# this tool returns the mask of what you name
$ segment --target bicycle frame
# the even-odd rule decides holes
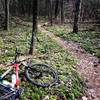
[[[20,63],[16,63],[16,62],[9,65],[6,66],[9,67],[10,65],[10,68],[0,76],[2,82],[4,78],[7,74],[9,74],[10,71],[12,71],[12,69],[15,69],[16,78],[16,82],[15,86],[18,90],[20,84],[19,75],[19,66],[22,64]]]
[[[11,64],[7,65],[5,65],[3,66],[10,67],[9,69],[0,76],[0,81],[2,82],[4,78],[7,74],[9,74],[10,71],[12,71],[12,69],[15,69],[16,79],[16,84],[13,86],[16,87],[18,90],[19,88],[20,83],[19,74],[19,69],[20,65],[24,65],[25,67],[29,66],[27,62],[27,65],[25,62],[29,59],[31,58],[28,58],[18,62],[17,59],[17,58],[20,53],[16,52],[18,51],[16,49],[15,58],[12,63],[11,61]]]

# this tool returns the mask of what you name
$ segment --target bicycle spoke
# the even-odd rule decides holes
[[[57,77],[55,72],[53,71],[55,70],[51,70],[53,69],[47,66],[48,65],[40,64],[36,64],[32,65],[32,66],[27,69],[29,70],[26,70],[26,77],[31,83],[36,85],[45,87],[49,86],[49,85],[57,80]]]

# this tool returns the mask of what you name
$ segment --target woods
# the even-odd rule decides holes
[[[22,60],[27,57],[31,57],[31,59],[27,61],[27,66],[24,68],[29,70],[30,75],[28,77],[32,76],[33,80],[29,79],[34,83],[35,79],[37,84],[41,85],[37,86],[27,83],[26,79],[24,79],[22,72],[23,68],[21,69],[21,73],[19,74],[21,83],[21,87],[26,87],[25,91],[19,99],[20,100],[99,100],[100,96],[100,90],[99,86],[100,78],[100,71],[99,73],[100,67],[100,0],[0,0],[0,73],[5,71],[5,63],[11,62],[15,55],[16,48],[18,48],[18,57],[18,61],[12,61],[19,64],[20,55]],[[38,86],[42,85],[41,81],[44,81],[44,85],[48,85],[45,83],[51,76],[46,76],[49,72],[53,78],[58,75],[58,81],[54,84],[50,84],[50,86],[45,88]],[[51,68],[51,71],[55,70],[54,73],[48,71],[49,67]],[[48,66],[47,69],[41,67],[43,65]],[[31,65],[36,63],[36,67],[32,67]],[[40,67],[37,68],[38,64]],[[45,74],[42,73],[44,70]],[[25,65],[26,62],[22,64]],[[19,52],[21,52],[21,56],[20,54]],[[38,80],[39,78],[39,82],[38,84]],[[93,92],[92,94],[91,89]]]
[[[58,23],[62,22],[60,23],[66,22],[64,23],[68,24],[68,22],[73,23],[73,31],[77,31],[76,26],[78,25],[74,25],[78,22],[81,24],[86,23],[84,22],[89,23],[93,23],[91,24],[95,23],[96,24],[100,22],[99,18],[100,14],[99,7],[100,3],[99,0],[94,1],[92,0],[85,1],[85,0],[84,1],[76,0],[69,0],[71,1],[67,0],[43,0],[42,2],[39,0],[38,1],[39,3],[37,4],[39,5],[38,8],[38,16],[40,17],[45,16],[45,17],[47,16],[50,21],[51,25],[53,24],[51,23],[55,23],[54,19],[56,19],[58,15],[58,21],[57,19]],[[6,16],[5,16],[5,20],[10,19],[7,16],[7,14],[9,17],[9,9],[10,11],[10,16],[32,16],[33,6],[32,2],[29,0],[23,0],[25,1],[20,0],[12,1],[13,0],[8,1],[10,0],[5,1],[5,4],[4,3],[4,1],[1,0],[0,2],[1,2],[0,4],[3,5],[3,9],[0,12],[5,12]],[[4,5],[6,6],[4,8]],[[6,20],[5,24],[7,22]],[[10,5],[9,3],[10,1]],[[8,14],[6,13],[8,12]],[[80,15],[80,19],[79,17]],[[65,21],[64,19],[65,17]],[[2,24],[1,22],[0,24]],[[9,24],[9,21],[8,22]]]

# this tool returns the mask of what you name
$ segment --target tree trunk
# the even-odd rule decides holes
[[[97,20],[98,25],[100,21],[99,10],[98,12],[99,8],[99,3],[100,1],[98,0],[97,1],[95,11],[95,20]]]
[[[5,25],[4,29],[9,31],[9,0],[5,0]]]
[[[57,18],[59,11],[59,0],[56,0],[55,5],[55,20]]]
[[[61,24],[65,23],[64,22],[64,0],[61,0],[61,4],[60,2],[61,6]]]
[[[25,6],[24,1],[25,0],[21,0],[21,11],[22,15],[26,16],[25,15],[25,9],[24,4]]]
[[[48,16],[49,16],[48,12],[49,10],[48,5],[49,7],[48,0],[45,0],[45,15]]]
[[[31,7],[32,9],[31,4],[31,0],[30,0],[27,6],[28,6],[28,15],[30,18],[31,14]]]
[[[15,0],[15,6],[14,4],[15,8],[14,6],[15,12],[15,16],[19,15],[18,14],[18,0]]]
[[[37,30],[37,20],[38,10],[38,6],[37,8],[38,4],[38,1],[37,0],[33,0],[33,21],[32,34],[31,43],[30,47],[29,54],[33,55],[34,48],[35,42],[35,37]]]
[[[76,0],[75,7],[74,17],[74,21],[73,32],[76,33],[78,32],[78,25],[79,19],[80,15],[79,17],[81,9],[82,0]]]
[[[53,24],[53,17],[52,19],[53,15],[52,9],[53,11],[52,6],[52,0],[50,0],[50,4],[49,7],[50,5],[49,10],[50,12],[49,17],[51,27]]]

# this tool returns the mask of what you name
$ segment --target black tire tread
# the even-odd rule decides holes
[[[34,64],[29,67],[25,68],[25,75],[27,80],[34,85],[44,87],[48,87],[52,84],[55,84],[58,80],[58,76],[54,69],[53,68],[48,66],[49,65],[43,64]],[[51,70],[53,74],[54,78],[53,76],[53,81],[50,85],[50,83],[44,84],[39,84],[36,82],[32,81],[28,74],[28,68],[34,67],[35,65],[47,67],[49,71],[50,70]]]

